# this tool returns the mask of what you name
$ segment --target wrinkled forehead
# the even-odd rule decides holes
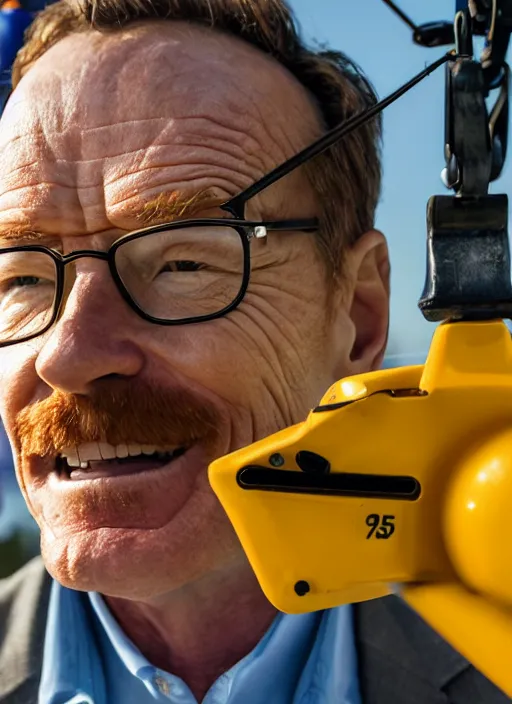
[[[238,39],[209,29],[180,22],[142,22],[122,31],[107,34],[91,31],[66,37],[36,61],[17,87],[1,123],[0,148],[8,148],[10,142],[29,130],[62,137],[71,153],[85,149],[80,136],[94,137],[96,149],[101,154],[102,130],[114,125],[128,135],[129,128],[145,121],[166,120],[195,119],[214,120],[244,135],[246,140],[274,139],[292,153],[312,140],[320,131],[317,111],[306,91],[287,70],[268,56]]]

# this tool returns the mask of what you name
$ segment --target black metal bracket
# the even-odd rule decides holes
[[[489,124],[489,117],[485,100],[486,91],[482,65],[470,58],[463,57],[447,64],[446,73],[445,151],[446,168],[444,174],[445,185],[460,195],[483,195],[487,193],[493,170],[493,152]]]
[[[445,320],[481,320],[499,318],[512,318],[512,302],[511,267],[508,233],[508,199],[506,195],[488,195],[479,197],[449,196],[433,196],[429,201],[427,209],[428,238],[427,243],[427,270],[425,287],[418,306],[427,320],[435,322]]]
[[[445,151],[446,167],[443,173],[444,184],[458,195],[485,195],[488,191],[489,184],[500,175],[505,161],[508,141],[509,93],[509,69],[504,59],[498,68],[493,62],[486,69],[481,61],[474,61],[472,26],[470,12],[466,10],[457,14],[454,25],[457,59],[447,64],[446,74],[445,123]],[[499,88],[499,94],[490,115],[487,108],[486,99],[493,88]]]
[[[427,210],[427,263],[426,282],[418,305],[428,321],[457,320],[478,320],[494,318],[512,318],[512,292],[508,227],[508,200],[506,195],[489,196],[489,184],[500,176],[506,159],[508,142],[509,98],[510,70],[505,60],[512,30],[512,0],[456,0],[456,14],[451,33],[444,21],[417,27],[392,0],[383,0],[413,31],[413,41],[424,46],[439,46],[443,44],[455,44],[455,56],[446,66],[445,139],[445,166],[443,177],[445,185],[454,192],[455,196],[435,196],[430,199]],[[485,47],[478,62],[474,57],[474,36],[485,36]],[[490,92],[499,89],[498,97],[489,115],[487,104]]]

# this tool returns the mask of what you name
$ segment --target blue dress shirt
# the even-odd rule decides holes
[[[197,700],[183,680],[151,665],[124,633],[99,594],[86,594],[65,588],[54,581],[51,593],[45,639],[42,676],[39,693],[39,704],[197,704]],[[215,681],[203,699],[201,704],[361,704],[357,674],[357,664],[352,622],[352,607],[344,606],[329,611],[300,615],[278,615],[261,641],[246,657]]]

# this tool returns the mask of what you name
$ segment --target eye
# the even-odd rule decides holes
[[[39,277],[33,276],[20,276],[18,277],[14,277],[9,280],[6,287],[8,289],[19,287],[30,287],[35,286],[43,280]]]
[[[174,261],[166,262],[160,271],[160,273],[167,272],[190,271],[196,271],[205,266],[199,262],[184,260]]]

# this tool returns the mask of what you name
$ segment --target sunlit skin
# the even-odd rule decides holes
[[[20,450],[13,423],[21,409],[58,391],[87,395],[106,379],[187,392],[214,405],[220,419],[216,447],[198,445],[193,456],[169,472],[125,476],[93,490],[110,494],[91,509],[87,481],[63,491],[53,470],[55,457],[18,460],[17,473],[26,500],[41,529],[43,557],[50,573],[66,587],[102,592],[125,631],[154,664],[182,677],[200,699],[215,679],[253,648],[276,615],[260,590],[233,531],[207,482],[208,461],[303,419],[331,383],[341,377],[379,367],[387,331],[388,277],[387,252],[383,236],[375,231],[364,234],[347,256],[346,272],[340,289],[327,285],[327,271],[312,233],[274,234],[258,249],[249,293],[238,309],[223,319],[195,325],[161,328],[139,318],[120,297],[104,261],[79,259],[61,317],[50,331],[36,340],[0,350],[0,410],[15,450]],[[306,91],[281,66],[240,41],[209,30],[170,22],[156,22],[107,35],[92,32],[65,38],[37,61],[18,86],[0,126],[0,236],[27,231],[43,234],[41,242],[61,250],[104,249],[123,233],[140,228],[147,202],[170,203],[177,192],[188,197],[206,190],[221,203],[298,151],[320,133],[319,117]],[[315,217],[319,206],[303,173],[296,173],[251,203],[245,216],[256,219]],[[223,216],[212,200],[205,203],[195,216]]]

